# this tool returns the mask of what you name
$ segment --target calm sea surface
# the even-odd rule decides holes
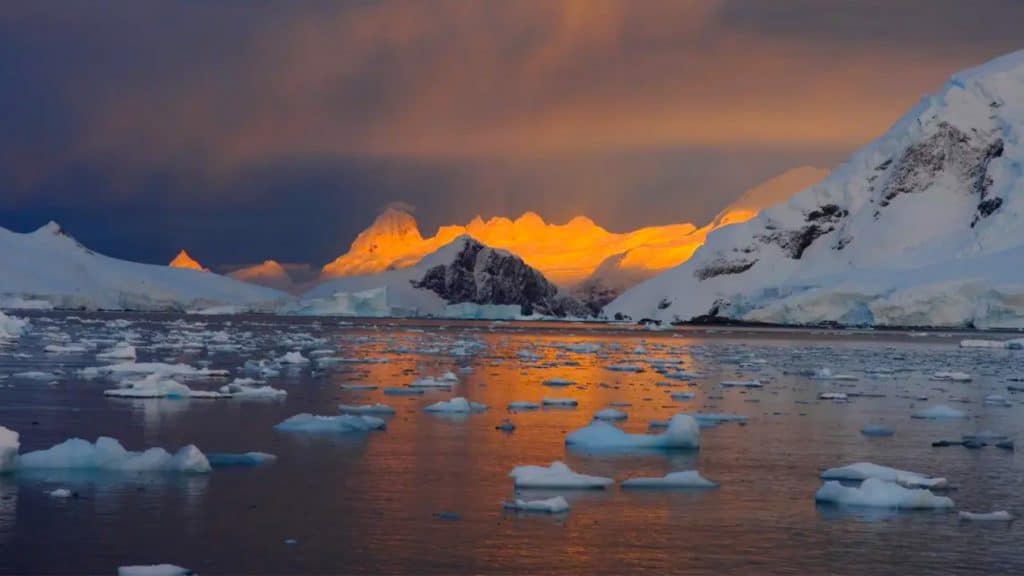
[[[960,523],[955,512],[899,512],[818,506],[814,500],[821,470],[863,460],[949,478],[957,510],[1024,512],[1024,467],[1019,456],[1000,449],[931,448],[931,441],[989,430],[1020,438],[1024,420],[1021,398],[1007,391],[1012,378],[1024,376],[1024,351],[959,349],[960,335],[736,329],[652,331],[573,324],[375,322],[254,317],[35,314],[30,334],[0,350],[0,424],[21,433],[22,451],[45,448],[71,437],[115,436],[130,450],[194,444],[206,453],[264,451],[279,457],[270,465],[216,469],[208,475],[46,472],[0,476],[0,574],[114,573],[120,565],[168,562],[204,573],[484,574],[1024,574],[1024,523]],[[198,400],[118,400],[102,395],[117,382],[82,379],[79,369],[102,364],[94,353],[45,354],[46,344],[83,342],[102,350],[125,338],[136,344],[140,361],[176,362],[226,369],[241,377],[245,361],[276,358],[289,351],[327,350],[350,361],[316,370],[316,364],[285,370],[266,382],[289,393],[284,401]],[[567,491],[572,511],[560,517],[503,512],[502,501],[514,496],[509,473],[514,466],[563,460],[576,471],[621,479],[693,469],[721,485],[716,491]],[[566,450],[564,434],[586,425],[595,411],[618,403],[630,417],[621,426],[631,432],[647,432],[647,422],[683,411],[724,412],[746,416],[746,424],[726,423],[702,430],[700,451],[590,454]],[[384,431],[336,435],[275,432],[272,426],[297,413],[338,414],[337,405],[385,402],[397,410]],[[380,391],[343,391],[342,384],[397,386],[451,370],[460,377],[452,391],[429,391],[421,396],[386,396]],[[424,413],[425,405],[459,395],[489,405],[488,411],[459,418]],[[538,401],[547,396],[576,397],[579,407],[510,414],[504,406],[510,401]],[[912,412],[938,403],[968,412],[964,420],[926,421],[910,419]],[[935,382],[930,376],[941,370],[961,370],[975,377],[970,383]],[[883,423],[896,431],[890,438],[867,438],[858,431],[868,423]],[[868,393],[842,404],[818,399],[819,393]],[[760,379],[762,389],[722,388],[720,381]],[[816,368],[857,377],[854,382],[814,379]],[[693,382],[669,381],[658,370],[700,373]],[[1008,396],[1011,406],[986,406],[981,400],[991,392]],[[47,493],[64,486],[78,493],[77,499],[55,499]],[[14,376],[25,371],[53,371],[53,381]],[[541,382],[557,376],[577,384],[554,389]],[[671,402],[672,391],[695,392],[691,401]],[[189,386],[212,390],[226,382],[199,380]],[[494,428],[507,417],[518,427],[510,434]],[[614,365],[636,366],[640,372],[611,371]]]

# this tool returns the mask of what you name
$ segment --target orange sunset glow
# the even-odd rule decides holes
[[[197,261],[190,256],[186,250],[182,249],[168,265],[173,268],[188,269],[200,271],[210,271],[204,267]]]

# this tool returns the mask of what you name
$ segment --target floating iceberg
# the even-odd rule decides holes
[[[343,404],[339,405],[339,411],[343,414],[382,414],[391,415],[395,414],[395,410],[390,406],[380,403],[365,405],[349,405]]]
[[[535,512],[553,514],[563,513],[568,511],[570,507],[566,499],[560,495],[549,499],[527,501],[519,499],[503,502],[503,508],[520,512]]]
[[[245,400],[277,400],[284,399],[287,395],[287,391],[267,386],[255,386],[256,381],[248,378],[239,378],[228,384],[223,386],[219,389],[220,393],[231,396],[233,398]]]
[[[373,430],[383,430],[386,426],[385,421],[376,417],[361,415],[350,415],[326,416],[303,413],[291,417],[276,425],[274,429],[282,431],[313,433],[336,433],[363,432]]]
[[[10,339],[14,339],[20,337],[28,325],[28,321],[18,318],[6,315],[0,310],[0,342]]]
[[[594,420],[611,421],[620,421],[625,420],[629,417],[625,412],[611,408],[606,408],[595,413],[593,417]]]
[[[526,401],[514,401],[507,404],[507,409],[511,411],[536,410],[541,406],[538,403]]]
[[[129,472],[160,472],[205,473],[210,472],[211,466],[205,455],[193,445],[185,446],[173,455],[161,448],[153,448],[140,452],[127,451],[115,438],[99,437],[94,444],[76,437],[47,449],[17,455],[12,464],[5,465],[2,471],[17,470],[55,470],[60,469]],[[9,458],[12,444],[8,435],[4,454]],[[17,434],[13,435],[16,447]]]
[[[298,351],[291,351],[276,359],[276,363],[284,365],[302,365],[309,364],[310,360],[305,357]]]
[[[66,488],[59,488],[48,492],[49,496],[54,498],[63,499],[72,497],[72,491]]]
[[[409,385],[412,388],[450,388],[458,383],[458,377],[450,371],[438,377],[426,377],[416,380]]]
[[[930,477],[920,473],[902,470],[866,462],[861,462],[841,467],[825,470],[819,477],[824,480],[844,480],[861,481],[873,478],[896,483],[906,487],[917,488],[941,488],[947,486],[947,482],[945,478]]]
[[[0,426],[0,474],[11,470],[14,466],[20,448],[19,433],[2,426]]]
[[[273,462],[277,459],[276,455],[262,452],[248,452],[244,453],[211,453],[206,456],[212,468],[258,466],[268,464]]]
[[[425,393],[425,389],[421,388],[397,387],[387,387],[382,390],[384,395],[397,396],[417,395],[421,395]]]
[[[974,513],[966,511],[959,512],[959,519],[966,521],[1000,521],[1005,522],[1013,520],[1013,516],[1006,510],[987,513]]]
[[[676,401],[686,401],[691,400],[695,398],[695,394],[691,392],[674,392],[670,394],[671,400]]]
[[[542,398],[542,405],[550,407],[574,407],[578,405],[578,401],[573,398]]]
[[[486,411],[487,405],[468,401],[465,397],[457,397],[447,401],[441,401],[428,406],[424,410],[428,412],[439,413],[455,413],[462,414]]]
[[[742,381],[738,380],[729,380],[720,382],[720,387],[728,387],[751,388],[762,388],[763,386],[761,382],[757,380],[746,380]]]
[[[176,381],[162,377],[158,374],[152,374],[140,380],[123,382],[120,388],[104,390],[104,396],[143,399],[166,398],[184,398],[215,399],[228,398],[232,395],[222,392],[193,390],[189,387]]]
[[[118,568],[118,576],[194,576],[194,572],[188,569],[178,566],[170,564],[160,564],[156,565],[143,565],[123,566]]]
[[[860,431],[862,435],[870,437],[888,437],[893,435],[894,431],[889,427],[882,425],[865,425]]]
[[[227,370],[219,370],[195,368],[186,364],[169,364],[157,362],[139,363],[131,362],[104,366],[84,368],[80,373],[83,377],[88,379],[100,377],[122,378],[131,377],[144,377],[155,373],[166,378],[178,377],[188,379],[226,377],[230,375]]]
[[[912,414],[912,418],[919,419],[957,419],[966,417],[966,413],[948,406],[949,405],[936,405],[916,412]]]
[[[574,381],[562,378],[553,378],[542,381],[542,385],[550,387],[565,387],[570,386],[575,384]]]
[[[119,343],[112,348],[103,352],[99,353],[95,356],[99,359],[116,360],[136,360],[136,348],[128,343]]]
[[[972,376],[963,372],[941,371],[933,374],[932,379],[942,381],[967,382],[972,381]]]
[[[826,481],[814,496],[816,501],[844,506],[903,509],[941,509],[952,508],[954,504],[950,498],[936,495],[926,489],[909,489],[895,483],[875,478],[869,478],[856,487],[843,486],[839,481]]]
[[[717,488],[718,484],[705,479],[695,470],[672,472],[662,477],[642,477],[632,478],[622,481],[621,485],[622,489],[677,489],[700,488]]]
[[[517,488],[536,489],[603,489],[613,484],[613,480],[609,478],[580,474],[573,471],[561,461],[554,461],[549,467],[537,466],[519,466],[514,468],[510,474]]]
[[[621,450],[650,448],[663,449],[699,449],[700,426],[695,418],[682,414],[677,414],[671,418],[665,432],[660,434],[629,434],[611,424],[601,421],[596,421],[567,435],[565,441],[567,445],[576,448],[598,450]]]

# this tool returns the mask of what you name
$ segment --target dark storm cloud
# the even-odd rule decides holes
[[[1024,3],[1000,0],[974,2],[841,0],[626,2],[467,2],[270,2],[266,1],[10,3],[0,10],[0,107],[8,118],[0,137],[0,225],[23,229],[57,218],[86,244],[116,256],[165,262],[183,245],[208,266],[268,259],[321,263],[336,256],[381,207],[394,200],[414,204],[427,232],[440,223],[462,223],[474,215],[515,215],[530,208],[555,221],[584,213],[612,229],[707,217],[748,186],[800,164],[830,165],[880,132],[926,91],[934,89],[953,71],[1018,48]]]

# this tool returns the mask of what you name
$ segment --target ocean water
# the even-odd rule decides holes
[[[263,466],[222,468],[204,475],[154,473],[18,472],[0,476],[0,574],[114,573],[120,565],[174,563],[203,574],[318,573],[371,574],[723,574],[1008,574],[1024,572],[1024,529],[1017,523],[961,523],[955,510],[1024,512],[1024,467],[1016,453],[999,449],[933,448],[931,442],[988,430],[1019,437],[1024,421],[1020,397],[1006,390],[1024,371],[1024,351],[959,349],[959,334],[689,328],[654,332],[637,328],[557,323],[424,322],[278,318],[34,313],[30,333],[0,350],[0,424],[21,433],[22,452],[45,448],[71,437],[113,436],[131,450],[194,444],[207,453],[259,451],[277,454],[277,462]],[[113,399],[102,394],[118,382],[81,377],[79,369],[102,364],[94,353],[126,338],[138,347],[139,361],[178,362],[227,370],[240,377],[246,360],[274,359],[289,351],[327,350],[345,362],[284,369],[266,383],[289,392],[285,401]],[[953,511],[900,511],[816,505],[814,496],[822,469],[864,460],[949,478]],[[721,486],[711,491],[562,491],[572,509],[565,515],[524,515],[503,511],[502,502],[516,496],[508,474],[514,466],[560,460],[579,472],[621,479],[694,469]],[[747,421],[702,429],[700,451],[589,453],[567,449],[563,438],[610,404],[628,413],[623,429],[646,433],[648,421],[681,412],[723,412],[745,416]],[[330,435],[279,432],[272,427],[294,413],[337,414],[337,404],[385,403],[397,410],[384,431]],[[385,396],[380,389],[451,370],[460,377],[453,389],[429,391],[421,396]],[[490,408],[463,418],[425,413],[425,405],[461,395]],[[579,407],[508,413],[506,403],[555,396],[576,398]],[[911,419],[913,411],[941,403],[967,412],[968,418],[938,421]],[[48,354],[43,348],[57,342],[85,343],[96,350],[75,354]],[[893,428],[892,438],[867,438],[858,431],[873,422]],[[931,375],[944,369],[968,372],[972,382],[936,381]],[[851,382],[812,378],[823,367],[858,378]],[[844,403],[818,400],[822,392],[864,393]],[[722,388],[720,381],[759,379],[760,389]],[[667,379],[664,373],[679,370],[700,374],[690,382]],[[54,378],[29,381],[16,373],[48,370]],[[74,499],[53,499],[47,492],[64,486],[75,492]],[[984,405],[990,393],[1004,394],[1011,406]],[[190,380],[194,389],[215,389],[226,381]],[[558,377],[576,382],[565,388],[546,387],[542,381]],[[374,391],[343,391],[342,384],[376,384]],[[672,391],[693,391],[691,401],[671,402]],[[495,429],[507,417],[517,425],[511,434]],[[615,365],[635,366],[639,372],[609,371]],[[556,492],[518,495],[536,499]]]

